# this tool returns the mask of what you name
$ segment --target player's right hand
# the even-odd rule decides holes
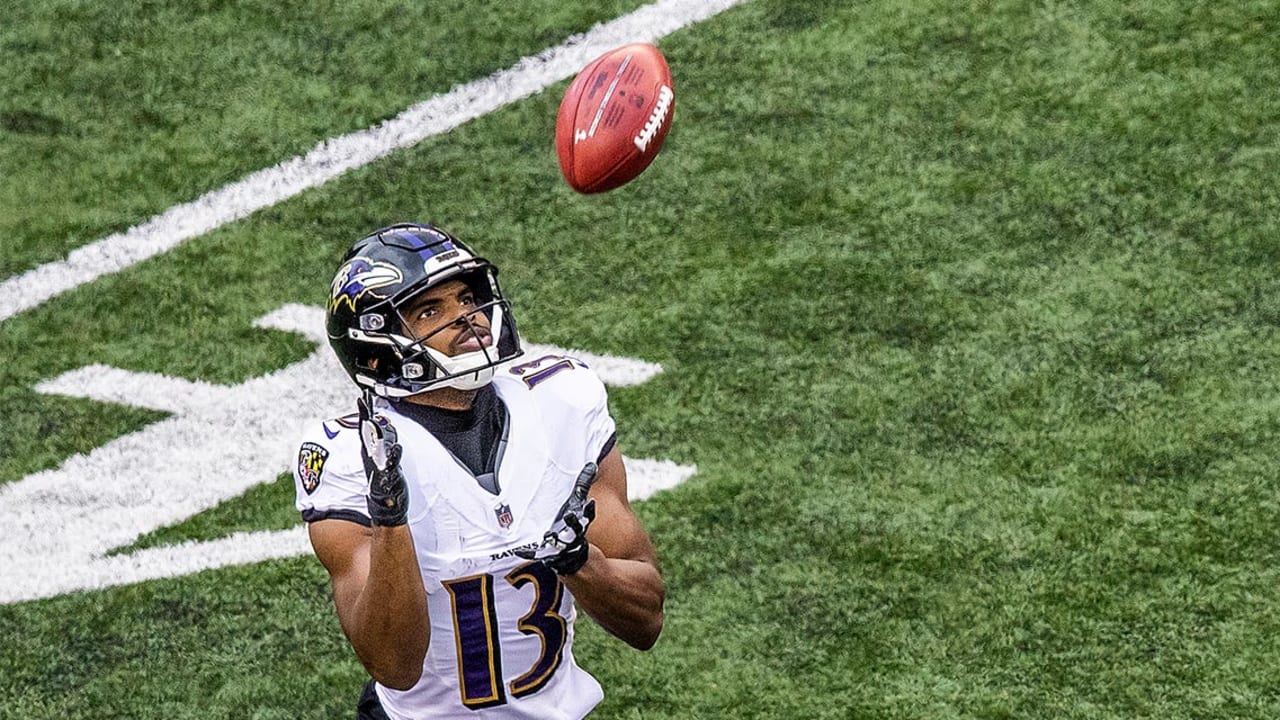
[[[373,409],[373,395],[367,392],[358,400],[360,434],[362,443],[361,455],[369,485],[367,504],[372,524],[376,526],[398,526],[407,523],[408,496],[405,479],[400,468],[402,448],[398,443],[396,429],[384,418],[375,416]]]

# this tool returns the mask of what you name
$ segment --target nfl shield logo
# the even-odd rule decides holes
[[[503,529],[508,529],[512,524],[514,519],[509,505],[504,503],[495,507],[494,511],[498,522]]]

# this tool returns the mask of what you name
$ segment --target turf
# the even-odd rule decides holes
[[[677,80],[676,121],[659,161],[630,187],[599,197],[576,196],[559,180],[549,141],[561,85],[0,324],[0,480],[11,481],[156,420],[153,413],[33,394],[35,381],[92,362],[231,384],[306,357],[308,343],[249,324],[283,302],[320,303],[343,245],[386,219],[432,219],[468,238],[499,263],[527,338],[662,362],[666,371],[648,384],[611,392],[625,452],[698,465],[692,480],[637,507],[659,547],[668,588],[666,631],[654,651],[638,655],[584,621],[574,653],[607,687],[598,718],[1270,718],[1280,712],[1280,607],[1275,598],[1280,507],[1276,362],[1280,359],[1275,164],[1280,103],[1274,96],[1279,6],[1272,3],[753,2],[661,41]],[[348,715],[363,676],[334,619],[323,572],[311,558],[298,558],[0,608],[0,717],[273,718]],[[269,103],[235,104],[235,90],[156,88],[168,135],[117,114],[81,132],[98,169],[51,188],[44,209],[27,207],[38,133],[0,129],[5,269],[12,273],[79,243],[403,107],[422,95],[483,73],[623,9],[577,3],[536,13],[493,3],[491,15],[458,9],[441,20],[469,42],[444,70],[426,69],[396,54],[351,52],[318,76],[262,68],[255,82],[278,97],[344,95],[352,106],[339,112],[314,99],[295,115]],[[146,12],[208,14],[243,57],[291,67],[305,32],[351,43],[343,18],[267,20],[249,3]],[[287,524],[288,487],[277,482],[139,542],[151,545]],[[55,74],[104,78],[192,73],[199,53],[181,33],[161,51],[130,35],[120,41],[138,66],[89,63]],[[279,128],[213,161],[187,156],[184,141],[242,126]],[[14,19],[38,36],[56,18],[73,39],[94,34],[80,4],[48,5]],[[94,94],[70,81],[22,101],[81,107]],[[172,111],[198,94],[222,119]],[[147,154],[167,158],[163,172],[134,173]],[[81,121],[42,109],[65,125],[25,119],[46,132]],[[137,178],[131,190],[112,184],[113,172]],[[2,22],[5,49],[23,33]]]
[[[16,180],[0,185],[6,253],[0,259],[0,277],[61,257],[68,250],[222,186],[253,171],[303,153],[325,138],[368,127],[431,95],[511,65],[514,61],[639,6],[635,0],[592,3],[530,2],[326,2],[287,6],[259,2],[85,3],[72,0],[43,0],[0,9],[0,132],[0,173]]]

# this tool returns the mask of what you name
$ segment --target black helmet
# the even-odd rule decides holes
[[[497,267],[475,254],[454,236],[431,226],[405,223],[380,229],[357,241],[344,257],[332,283],[327,312],[327,334],[332,347],[344,368],[358,385],[386,397],[402,397],[445,386],[475,390],[491,381],[495,367],[523,353],[510,308],[497,283]],[[467,284],[475,297],[475,307],[463,317],[468,318],[481,312],[488,320],[493,342],[479,350],[449,356],[427,346],[425,337],[416,337],[400,312],[407,302],[430,287],[454,278]]]

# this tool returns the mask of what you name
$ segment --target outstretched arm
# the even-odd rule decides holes
[[[362,664],[373,678],[385,686],[401,690],[411,688],[420,677],[429,640],[429,623],[426,598],[411,537],[407,526],[365,528],[346,520],[328,519],[310,523],[309,532],[315,553],[330,574],[340,624]]]
[[[571,591],[584,611],[607,631],[638,649],[647,650],[655,644],[662,628],[665,587],[658,568],[655,548],[630,506],[627,498],[626,471],[620,452],[615,446],[600,463],[597,478],[589,493],[596,506],[596,517],[587,528],[588,560],[574,573],[562,576],[562,580]]]
[[[362,664],[374,679],[387,687],[409,689],[419,680],[430,637],[426,595],[407,521],[408,499],[406,483],[399,464],[402,448],[397,442],[395,427],[373,414],[373,396],[366,394],[359,404],[362,461],[369,484],[367,502],[371,529],[340,519],[321,520],[311,524],[309,530],[313,548],[331,576],[340,623]]]

